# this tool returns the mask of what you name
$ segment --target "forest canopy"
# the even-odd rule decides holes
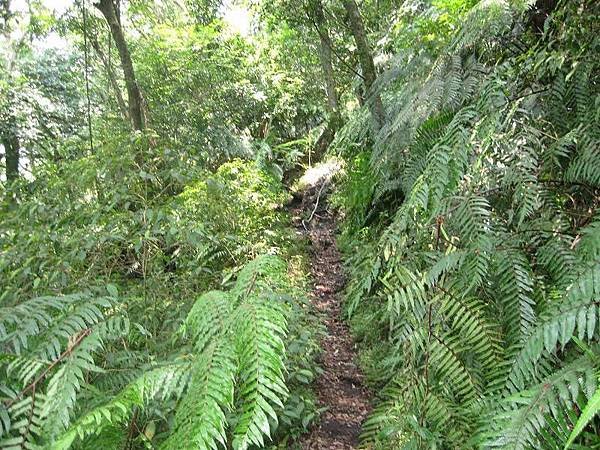
[[[345,325],[371,408],[348,449],[584,449],[600,447],[600,2],[585,0],[0,0],[0,449],[327,449],[306,442],[326,428],[329,406],[320,391],[327,374],[327,336],[332,334],[331,317],[315,306],[337,266],[326,268],[320,254],[334,244],[314,238],[319,225],[330,227],[342,256],[328,256],[344,267],[345,288],[333,291],[335,320]],[[307,186],[301,174],[312,171],[318,178]]]

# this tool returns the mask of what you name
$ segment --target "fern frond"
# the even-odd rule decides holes
[[[53,450],[67,450],[77,438],[84,439],[92,435],[97,435],[101,433],[108,427],[125,423],[132,413],[134,407],[143,407],[155,399],[163,402],[172,397],[178,398],[189,381],[190,364],[185,361],[148,370],[112,398],[84,414],[78,419],[49,446]]]
[[[232,341],[224,335],[207,345],[192,367],[192,375],[187,392],[178,407],[175,418],[175,425],[170,436],[162,447],[166,449],[218,449],[218,442],[226,447],[226,436],[225,432],[227,421],[226,415],[230,412],[233,405],[235,366],[235,355]]]
[[[166,449],[179,449],[198,448],[214,450],[232,445],[234,449],[246,449],[253,445],[260,446],[264,445],[264,436],[270,437],[278,422],[278,410],[283,409],[289,392],[285,381],[285,338],[287,334],[287,322],[285,316],[288,299],[282,294],[289,290],[286,265],[281,259],[271,256],[263,256],[255,259],[241,270],[235,285],[229,293],[214,291],[203,295],[194,304],[182,328],[183,335],[193,341],[194,362],[191,368],[191,380],[184,396],[176,409],[174,428],[162,447]],[[228,431],[230,425],[233,429],[230,444]]]
[[[575,248],[578,258],[585,262],[592,263],[600,258],[600,217],[596,216],[589,225],[588,225],[581,230],[581,238],[577,243],[577,240],[573,243],[577,245]]]
[[[599,138],[594,139],[589,137],[582,137],[579,144],[580,149],[577,154],[572,160],[565,174],[565,180],[571,182],[579,182],[588,184],[596,188],[600,187],[600,162],[600,152],[597,151],[600,144]]]
[[[590,397],[583,410],[580,416],[572,430],[566,443],[565,444],[564,448],[567,449],[572,445],[576,438],[580,435],[583,430],[593,418],[600,410],[600,388],[598,388],[594,394]]]
[[[514,250],[496,253],[496,271],[498,291],[498,303],[501,307],[503,320],[509,342],[514,343],[520,342],[524,336],[528,335],[529,329],[535,321],[535,312],[534,308],[535,302],[532,297],[533,291],[533,283],[528,260],[523,253]]]
[[[464,352],[471,354],[477,359],[477,364],[481,366],[490,379],[495,373],[498,366],[502,363],[504,355],[500,344],[501,340],[498,330],[485,312],[485,306],[482,302],[475,298],[453,296],[446,293],[443,297],[443,302],[439,311],[449,324],[450,331],[464,348]]]
[[[211,291],[199,297],[194,304],[181,328],[181,332],[194,343],[194,350],[200,353],[214,340],[226,331],[229,324],[229,318],[234,308],[235,298],[227,292],[217,291]]]
[[[537,368],[536,364],[545,351],[549,354],[554,354],[558,348],[563,348],[574,338],[591,340],[596,335],[599,321],[600,307],[600,263],[597,262],[582,273],[567,291],[564,299],[558,302],[554,308],[545,312],[545,317],[541,318],[539,322],[528,335],[523,347],[517,355],[508,376],[506,387],[512,392],[519,391],[525,388],[527,382],[534,374]]]
[[[241,300],[253,293],[264,291],[273,292],[282,289],[282,282],[286,279],[285,274],[287,269],[285,263],[280,258],[269,255],[263,255],[254,259],[244,266],[238,275],[234,288],[232,290],[232,294],[236,296]]]
[[[568,413],[576,406],[580,407],[580,392],[586,393],[593,392],[597,384],[594,365],[588,356],[583,356],[570,363],[560,370],[543,379],[541,383],[529,389],[515,393],[502,400],[502,409],[493,417],[489,417],[486,421],[491,429],[485,446],[491,448],[506,448],[515,449],[538,448],[561,448],[568,435],[568,431],[572,426],[573,415]],[[559,425],[565,421],[569,425],[563,428]]]
[[[77,394],[85,382],[84,374],[88,372],[97,372],[101,370],[94,364],[93,353],[102,348],[102,342],[97,333],[93,333],[86,337],[64,359],[58,370],[49,380],[45,400],[42,407],[42,415],[46,419],[43,428],[44,433],[51,439],[68,426],[70,422],[70,414],[76,402]]]
[[[39,357],[51,360],[56,359],[60,353],[65,340],[79,332],[93,326],[103,320],[105,310],[114,305],[114,299],[109,297],[94,297],[89,294],[78,293],[59,297],[40,297],[29,300],[12,307],[0,308],[0,341],[10,346],[15,354],[20,354],[29,349],[32,344],[39,343],[36,351]]]
[[[242,331],[239,336],[237,346],[239,350],[240,366],[240,395],[241,409],[239,419],[234,430],[233,448],[237,450],[246,450],[251,445],[264,446],[263,434],[270,438],[272,428],[269,422],[272,421],[276,424],[278,420],[274,405],[282,408],[288,394],[284,376],[284,366],[285,349],[283,338],[287,332],[287,325],[280,298],[276,296],[251,296],[245,300],[240,310],[242,322]]]

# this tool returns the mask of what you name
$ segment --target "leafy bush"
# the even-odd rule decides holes
[[[213,258],[218,257],[227,263],[235,265],[245,261],[242,258],[251,258],[255,255],[263,253],[281,253],[285,244],[280,238],[285,236],[282,229],[285,224],[284,216],[280,209],[287,196],[280,183],[275,177],[258,169],[255,163],[236,160],[223,165],[213,174],[206,174],[197,182],[187,187],[175,200],[172,206],[172,226],[184,233],[192,232],[203,240],[210,249]],[[217,272],[221,270],[224,264],[211,260],[211,267]],[[188,238],[194,238],[188,233]]]
[[[338,181],[339,188],[335,193],[331,201],[332,205],[340,209],[344,214],[342,225],[343,229],[340,243],[344,244],[346,241],[359,233],[367,231],[367,218],[371,213],[369,209],[374,191],[373,175],[370,170],[369,157],[369,152],[362,152],[352,158],[340,177],[341,181]]]

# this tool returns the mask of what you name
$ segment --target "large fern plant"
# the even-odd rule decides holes
[[[117,385],[100,391],[102,375],[118,369],[111,368],[106,345],[110,340],[121,339],[128,333],[128,322],[116,297],[111,295],[99,297],[88,294],[38,298],[1,310],[0,331],[3,353],[0,361],[2,402],[0,406],[0,448],[118,448],[131,445],[133,438],[164,449],[204,448],[208,449],[227,448],[244,449],[265,444],[276,430],[289,393],[286,362],[287,319],[295,306],[296,290],[288,279],[288,267],[279,257],[262,256],[245,265],[230,292],[214,291],[201,295],[194,304],[182,326],[171,358],[140,367],[137,375],[124,379],[121,388],[119,378],[110,378]]]
[[[91,293],[83,293],[59,297],[42,297],[23,302],[13,307],[0,308],[0,347],[2,351],[0,358],[0,390],[2,398],[0,405],[0,448],[30,448],[36,442],[53,440],[69,426],[79,397],[88,386],[91,375],[104,372],[96,357],[105,350],[106,344],[127,335],[129,323],[125,315],[121,312],[116,298],[112,295],[98,296]]]
[[[369,173],[377,179],[368,210],[386,213],[362,222],[370,230],[354,236],[375,236],[369,246],[357,240],[344,243],[353,252],[347,310],[366,344],[378,347],[369,375],[383,387],[379,405],[364,428],[364,442],[377,448],[562,448],[578,418],[597,388],[600,352],[598,333],[600,298],[600,170],[597,60],[598,36],[590,31],[598,15],[598,5],[590,1],[560,2],[543,31],[530,31],[526,2],[495,1],[480,2],[465,17],[463,26],[429,64],[424,52],[393,60],[379,87],[387,100],[388,124],[370,140],[373,148]],[[588,420],[587,429],[575,440],[582,445],[597,445],[598,420]],[[349,128],[338,136],[338,149],[363,136]]]

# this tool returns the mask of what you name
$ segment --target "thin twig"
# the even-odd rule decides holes
[[[307,221],[307,223],[310,223],[314,216],[319,204],[320,197],[324,187],[327,182],[327,177],[326,177],[321,186],[317,195],[317,197],[314,208],[313,208],[312,212]]]
[[[84,49],[84,63],[85,89],[87,105],[87,122],[89,138],[90,153],[94,155],[93,128],[92,130],[91,109],[90,85],[89,74],[89,60],[88,41],[87,18],[87,11],[84,0],[82,3],[83,25]]]

